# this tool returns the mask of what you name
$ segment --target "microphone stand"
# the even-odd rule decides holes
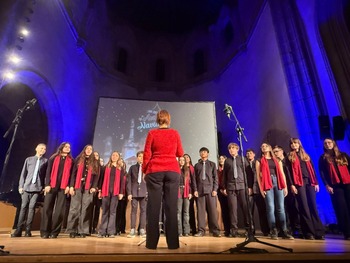
[[[22,118],[23,113],[33,107],[36,100],[34,99],[32,100],[28,100],[24,106],[22,108],[18,109],[15,117],[12,122],[10,126],[2,138],[6,138],[9,134],[12,129],[14,130],[10,144],[8,149],[6,153],[5,159],[0,179],[1,179],[1,186],[3,185],[4,177],[6,172],[9,159],[10,155],[17,132],[18,127]]]
[[[293,252],[293,249],[280,246],[261,241],[256,238],[254,232],[254,227],[252,213],[250,207],[248,192],[248,188],[246,170],[245,159],[242,141],[242,136],[247,143],[247,139],[244,133],[244,128],[242,128],[231,106],[226,105],[224,110],[230,120],[230,113],[234,117],[236,124],[235,128],[238,135],[238,140],[240,144],[241,153],[241,157],[243,165],[243,170],[245,189],[245,197],[247,205],[248,215],[248,219],[250,224],[246,238],[244,242],[237,244],[235,248],[229,248],[230,253],[268,253],[268,251],[264,249],[246,247],[249,243],[254,242],[289,251],[289,252]]]

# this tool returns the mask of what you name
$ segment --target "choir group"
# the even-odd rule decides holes
[[[263,235],[276,239],[280,238],[290,240],[296,237],[310,240],[325,239],[325,228],[320,219],[316,202],[316,195],[319,190],[319,184],[313,162],[298,138],[291,138],[289,143],[290,147],[288,154],[281,146],[263,143],[260,148],[260,156],[256,157],[254,150],[247,149],[243,158],[239,153],[240,149],[239,144],[233,143],[228,144],[229,158],[223,155],[219,156],[218,167],[214,162],[209,160],[209,149],[203,146],[199,151],[200,160],[194,165],[188,153],[177,159],[181,171],[178,192],[177,208],[178,235],[186,237],[192,235],[199,237],[205,236],[207,231],[214,237],[221,237],[221,229],[226,237],[237,237],[255,233],[258,224]],[[119,152],[114,151],[105,165],[91,145],[86,145],[75,159],[71,156],[70,143],[63,142],[49,159],[45,159],[46,145],[41,143],[36,148],[36,154],[25,160],[19,182],[19,190],[22,200],[17,227],[10,237],[21,237],[23,230],[26,237],[32,237],[31,228],[39,195],[44,194],[40,231],[41,238],[57,238],[66,219],[66,231],[70,238],[90,236],[94,234],[100,238],[112,238],[125,232],[126,203],[131,202],[130,230],[126,237],[132,238],[138,235],[146,238],[147,226],[146,210],[147,206],[147,188],[142,170],[143,150],[136,153],[137,162],[128,169]],[[339,228],[346,240],[350,240],[350,192],[349,155],[340,151],[334,139],[326,138],[324,142],[324,152],[318,161],[320,177],[331,199]],[[167,232],[162,227],[165,219],[162,207],[159,213],[159,232]],[[220,203],[222,227],[218,224],[217,199]],[[68,196],[70,201],[69,210],[65,209]],[[239,225],[245,228],[245,233],[239,233]],[[258,214],[254,216],[256,209]]]

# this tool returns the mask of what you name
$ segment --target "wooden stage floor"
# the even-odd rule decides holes
[[[299,261],[317,262],[322,261],[350,261],[350,241],[343,240],[341,236],[326,236],[326,240],[306,240],[302,239],[288,240],[272,240],[267,237],[256,236],[257,240],[285,248],[291,248],[292,252],[258,242],[251,242],[244,248],[263,249],[268,253],[263,253],[241,250],[235,252],[230,250],[246,239],[244,238],[217,238],[209,236],[201,237],[180,237],[180,248],[176,250],[168,250],[165,241],[165,237],[161,235],[157,250],[150,250],[145,247],[145,243],[139,244],[143,239],[139,237],[127,238],[125,234],[114,238],[98,238],[94,235],[86,238],[69,238],[69,234],[60,234],[57,239],[41,239],[38,231],[33,231],[33,237],[11,238],[9,232],[2,231],[0,235],[0,245],[5,247],[1,250],[0,262],[178,262],[182,261],[201,262],[221,262],[282,261],[286,262]]]

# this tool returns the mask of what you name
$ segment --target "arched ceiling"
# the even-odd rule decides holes
[[[265,3],[264,0],[164,0],[77,0],[73,1],[62,0],[65,9],[78,34],[77,46],[85,50],[94,61],[98,65],[109,73],[117,76],[134,86],[149,88],[156,86],[165,89],[171,89],[189,86],[195,82],[201,82],[214,78],[223,71],[233,58],[243,47],[247,46],[247,42]],[[116,65],[122,62],[124,71],[120,71]],[[161,69],[157,63],[158,59],[163,63]],[[159,81],[154,76],[164,75]],[[198,52],[202,54],[202,58],[195,57]],[[198,68],[203,69],[198,75]],[[123,59],[119,58],[122,53]]]
[[[196,28],[202,27],[206,28],[217,21],[221,9],[226,1],[222,0],[154,0],[153,1],[145,0],[132,1],[128,0],[109,0],[106,2],[109,17],[113,23],[117,23],[123,20],[138,28],[141,28],[147,31],[152,32],[178,34],[182,34],[190,32]]]

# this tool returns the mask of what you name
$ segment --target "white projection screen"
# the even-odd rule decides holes
[[[217,154],[218,150],[217,135],[217,131],[214,102],[173,102],[151,101],[135,100],[112,98],[100,98],[98,108],[93,141],[94,150],[98,151],[105,164],[113,151],[118,151],[126,162],[128,170],[131,165],[136,163],[136,153],[144,149],[144,145],[147,134],[150,129],[157,128],[156,117],[157,112],[161,109],[167,110],[171,115],[171,127],[179,131],[182,141],[184,151],[191,156],[193,165],[198,162],[199,156],[199,149],[204,146],[209,149],[209,159],[217,164]]]

